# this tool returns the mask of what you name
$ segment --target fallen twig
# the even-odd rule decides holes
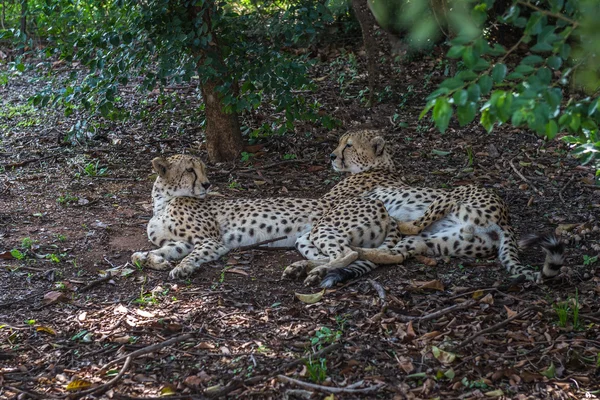
[[[106,383],[98,386],[65,396],[69,398],[77,398],[85,396],[91,394],[100,394],[104,392],[116,384],[123,376],[129,367],[132,361],[133,357],[131,355],[126,358],[123,366],[117,375],[112,379]]]
[[[56,157],[60,154],[54,154],[48,156],[30,159],[18,162],[10,163],[2,165],[2,167],[6,169],[13,168],[21,167],[29,164],[35,162],[41,161],[52,158]]]
[[[243,251],[251,249],[257,248],[263,245],[279,241],[285,239],[287,239],[287,236],[282,236],[271,239],[269,239],[250,245],[242,246],[236,249],[239,251]]]
[[[562,203],[566,203],[562,195],[566,188],[572,183],[575,178],[574,174],[569,180],[563,187],[559,192],[559,197],[562,202]]]
[[[125,359],[129,358],[134,359],[142,355],[150,353],[172,344],[176,343],[195,337],[198,333],[187,333],[182,335],[169,339],[165,341],[142,348],[135,351],[127,355],[119,357],[109,362],[101,368],[100,373],[104,372],[111,366]]]
[[[80,293],[87,291],[96,286],[102,283],[109,281],[112,277],[111,273],[109,272],[108,271],[107,275],[91,282],[79,290],[79,294]]]
[[[308,361],[306,358],[300,358],[284,365],[272,372],[266,375],[261,375],[250,378],[243,381],[233,381],[225,387],[212,391],[205,391],[204,394],[210,397],[220,397],[224,396],[240,387],[260,383],[258,382],[264,381],[276,376],[282,372],[296,366],[304,363]],[[317,359],[342,347],[341,343],[335,343],[312,355],[312,359]]]
[[[497,330],[502,327],[506,325],[510,322],[518,318],[519,318],[533,310],[534,309],[530,307],[512,316],[501,322],[490,327],[475,333],[457,345],[454,349],[458,349],[463,347],[471,342],[475,339],[480,336]]]
[[[538,195],[543,196],[544,194],[543,192],[539,190],[536,186],[519,171],[518,170],[513,163],[512,158],[509,162],[510,165],[517,175],[535,191]]]
[[[379,283],[371,279],[366,280],[368,281],[378,294],[379,298],[383,301],[385,302],[386,298],[386,292],[382,285]]]
[[[297,159],[291,159],[289,160],[284,160],[256,167],[249,167],[244,169],[249,170],[251,170],[268,169],[279,166],[284,164],[299,163],[308,163],[313,162],[313,160]]]
[[[344,388],[324,386],[301,381],[293,378],[288,377],[284,375],[278,375],[277,378],[281,381],[294,384],[302,387],[317,390],[324,392],[331,393],[370,393],[378,390],[384,386],[383,383],[368,387],[359,389],[349,388]],[[352,386],[357,386],[356,384]],[[362,381],[358,383],[362,383]]]
[[[477,303],[473,298],[462,303],[456,304],[434,312],[424,315],[416,317],[411,316],[397,315],[394,316],[402,322],[419,321],[426,321],[437,318],[444,315],[454,311],[470,307]]]
[[[12,392],[21,393],[33,399],[56,399],[56,397],[51,396],[47,394],[42,394],[35,392],[24,390],[17,387],[6,385],[4,385],[0,386],[4,389]]]

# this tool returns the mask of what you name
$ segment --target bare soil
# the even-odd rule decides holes
[[[196,110],[199,96],[195,86],[174,86],[166,93],[179,96],[174,107],[158,100],[158,94],[140,95],[133,88],[123,91],[124,107],[145,113],[123,124],[102,120],[94,137],[65,145],[63,138],[82,113],[66,118],[59,110],[30,108],[26,99],[43,85],[35,70],[12,78],[0,91],[0,398],[30,398],[85,397],[73,388],[95,388],[114,379],[131,352],[174,338],[179,339],[150,353],[132,356],[123,375],[89,398],[206,398],[210,393],[245,398],[324,398],[328,388],[346,388],[334,398],[465,398],[564,399],[597,398],[600,388],[600,261],[594,258],[600,254],[600,187],[595,186],[592,168],[578,165],[561,142],[546,143],[525,130],[501,126],[489,135],[477,124],[460,129],[454,120],[449,131],[441,136],[426,118],[417,120],[427,92],[444,77],[436,53],[406,64],[387,83],[395,94],[370,110],[362,107],[358,94],[366,85],[366,76],[359,75],[342,91],[329,64],[320,64],[314,74],[328,76],[314,95],[329,113],[343,121],[343,127],[335,132],[301,123],[293,135],[268,138],[246,149],[247,157],[233,164],[209,165],[211,180],[221,194],[232,197],[290,196],[318,197],[343,178],[330,169],[327,158],[344,129],[364,123],[385,129],[399,166],[411,184],[441,187],[473,183],[496,189],[510,205],[513,224],[520,234],[557,229],[568,244],[567,269],[561,277],[540,286],[529,282],[513,284],[497,260],[422,259],[380,269],[365,278],[327,291],[319,302],[305,305],[294,293],[316,293],[317,289],[280,278],[284,267],[301,257],[292,250],[233,252],[184,281],[169,281],[167,273],[137,269],[128,262],[133,251],[151,248],[144,228],[151,215],[152,158],[160,154],[191,153],[206,158]],[[305,363],[289,364],[333,344],[338,346],[323,356],[324,380],[315,384]],[[256,128],[272,111],[262,109],[243,118],[244,125]],[[536,249],[523,254],[524,263],[540,265],[544,256]],[[278,374],[321,386],[317,388],[285,382]],[[555,307],[568,309],[566,325],[561,326]]]

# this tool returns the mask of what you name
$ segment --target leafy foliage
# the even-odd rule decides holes
[[[507,10],[496,16],[493,12],[494,0],[482,0],[474,2],[466,1],[453,2],[452,10],[447,10],[447,25],[452,33],[447,57],[458,60],[458,71],[454,76],[444,80],[430,96],[421,117],[431,111],[436,126],[443,132],[448,128],[452,116],[456,115],[460,127],[470,123],[479,115],[479,123],[490,133],[496,125],[509,123],[516,127],[526,127],[549,140],[558,136],[571,145],[574,153],[584,164],[595,163],[600,174],[600,135],[598,129],[600,122],[600,71],[597,67],[597,59],[600,48],[600,34],[597,23],[600,13],[600,5],[592,0],[549,0],[534,2],[523,0],[508,1]],[[427,9],[427,2],[410,2],[405,5],[406,11],[403,15],[403,21],[418,21],[412,28],[413,37],[430,38],[437,34],[437,24],[432,24],[432,17],[446,14]],[[489,26],[493,24],[505,28],[509,27],[520,34],[520,38],[508,48],[500,44],[490,34]]]
[[[283,3],[266,2],[259,5],[246,1],[229,2],[210,0],[151,0],[146,2],[53,0],[42,2],[31,2],[29,14],[35,21],[38,35],[44,36],[47,42],[42,54],[49,71],[56,56],[84,67],[82,73],[73,73],[65,82],[54,82],[31,99],[33,105],[63,107],[68,116],[79,109],[113,120],[131,117],[122,107],[119,91],[122,86],[134,81],[142,91],[150,91],[173,83],[196,82],[200,85],[210,80],[218,80],[226,113],[242,113],[266,106],[275,118],[250,135],[259,135],[261,131],[282,133],[292,128],[295,120],[320,120],[333,127],[336,121],[319,115],[320,104],[308,102],[299,92],[315,88],[305,73],[312,62],[307,55],[296,55],[290,48],[312,42],[333,17],[330,9],[321,3],[304,0]],[[36,47],[33,37],[13,28],[0,31],[0,39],[11,39],[17,48],[32,50]],[[86,121],[80,121],[74,131],[89,129]],[[19,60],[13,64],[15,69],[23,70],[27,67]],[[58,91],[54,89],[57,83],[63,88]]]

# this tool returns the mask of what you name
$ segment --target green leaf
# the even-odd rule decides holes
[[[446,156],[451,154],[451,151],[445,151],[436,149],[432,149],[431,153],[435,155],[442,156]]]
[[[549,85],[552,79],[552,73],[550,69],[543,67],[545,68],[541,68],[538,70],[536,75],[542,84],[547,85]]]
[[[525,57],[521,60],[521,64],[530,65],[535,65],[540,63],[543,62],[544,59],[540,56],[536,55],[530,55]]]
[[[435,104],[435,100],[430,100],[432,101],[428,101],[425,107],[422,111],[419,116],[419,120],[423,118],[434,106]]]
[[[435,123],[439,130],[443,133],[447,128],[449,124],[450,119],[452,115],[452,108],[447,98],[445,97],[439,97],[435,100],[435,104],[433,110],[433,118]]]
[[[559,69],[562,64],[562,59],[558,56],[554,55],[550,57],[549,57],[546,63],[549,67],[555,70]]]
[[[550,365],[550,366],[545,370],[539,373],[542,375],[550,379],[552,379],[556,377],[556,370],[555,366],[552,361]]]
[[[536,52],[545,52],[552,51],[553,49],[552,45],[549,44],[544,42],[538,42],[538,43],[531,47],[530,50]]]
[[[521,64],[515,68],[514,72],[524,74],[528,74],[534,71],[535,70],[534,67],[533,67],[529,65]]]
[[[478,84],[474,83],[467,88],[468,95],[468,99],[475,102],[479,101],[481,93],[481,90]]]
[[[495,65],[492,71],[492,78],[495,83],[498,83],[502,81],[505,77],[507,72],[507,68],[505,64],[500,63]]]
[[[453,45],[449,50],[447,54],[447,57],[450,58],[458,58],[462,57],[462,54],[465,48],[465,46],[461,45]]]
[[[486,95],[491,90],[493,83],[492,78],[486,75],[480,78],[478,82],[482,94]]]
[[[454,104],[458,106],[462,106],[465,105],[468,99],[468,95],[467,91],[465,89],[455,92],[453,96]]]
[[[453,90],[459,88],[464,85],[464,84],[462,80],[457,78],[448,78],[450,79],[446,79],[440,84],[440,88],[446,88],[450,90]]]
[[[551,140],[555,138],[558,132],[558,126],[555,120],[550,120],[546,125],[546,139]]]
[[[480,122],[489,134],[493,129],[494,124],[496,120],[496,118],[490,110],[489,108],[485,109],[484,109],[482,113],[480,118]]]
[[[459,123],[461,127],[466,125],[470,123],[474,120],[476,112],[476,103],[470,101],[470,103],[457,107],[457,115]]]
[[[472,46],[467,46],[469,47],[466,47],[462,54],[462,57],[465,64],[468,68],[472,68],[476,63],[476,58],[474,52],[474,50]]]

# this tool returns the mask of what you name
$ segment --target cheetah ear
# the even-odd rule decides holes
[[[164,177],[166,175],[169,165],[168,160],[163,157],[157,157],[152,160],[152,164],[154,169],[159,175],[160,177]]]
[[[380,156],[383,155],[385,148],[385,140],[380,136],[376,136],[372,138],[370,142],[373,148],[373,150],[376,156]]]

